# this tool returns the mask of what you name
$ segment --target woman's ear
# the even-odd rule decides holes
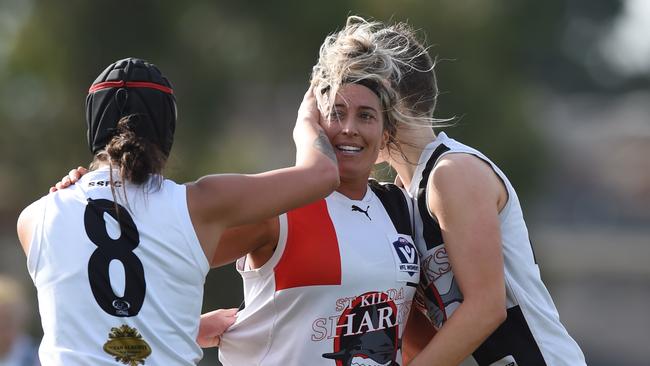
[[[380,150],[382,150],[386,149],[390,136],[389,132],[386,130],[384,130],[382,134],[382,141],[380,145]]]
[[[387,147],[389,139],[389,135],[388,131],[383,131],[382,138],[382,140],[379,147],[379,153],[377,158],[375,164],[378,164],[384,162],[388,162],[389,153]]]

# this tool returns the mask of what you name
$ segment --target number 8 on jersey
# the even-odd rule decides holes
[[[84,226],[89,239],[98,247],[90,257],[88,265],[88,273],[91,290],[96,301],[101,308],[110,315],[118,317],[131,317],[138,314],[143,304],[146,290],[146,285],[142,263],[133,251],[139,244],[139,234],[136,226],[128,211],[121,205],[106,199],[89,199],[84,214]],[[116,295],[111,284],[109,265],[112,260],[117,260],[121,262],[124,268],[124,278],[125,282],[124,293],[122,297]],[[120,235],[116,240],[109,236],[103,214],[108,214],[120,224]]]

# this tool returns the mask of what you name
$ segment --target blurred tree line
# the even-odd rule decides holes
[[[172,178],[183,181],[207,172],[219,171],[228,156],[215,157],[209,147],[216,142],[237,91],[252,85],[268,85],[269,91],[287,84],[295,87],[297,97],[285,107],[297,108],[302,89],[317,58],[318,48],[325,35],[343,26],[347,15],[357,14],[385,21],[407,21],[421,30],[431,48],[431,55],[438,58],[437,71],[442,94],[436,116],[442,118],[456,117],[457,124],[451,134],[483,150],[504,168],[524,193],[532,189],[544,161],[544,149],[522,112],[531,80],[554,83],[557,87],[576,88],[589,84],[589,76],[561,51],[562,31],[574,13],[601,21],[613,18],[620,7],[619,1],[556,0],[548,1],[424,1],[348,1],[336,0],[324,2],[292,1],[214,1],[200,0],[188,2],[144,0],[134,1],[83,1],[3,0],[2,9],[0,68],[1,180],[0,218],[11,224],[19,209],[40,195],[69,169],[91,160],[86,147],[83,106],[87,89],[101,69],[117,59],[131,56],[144,58],[158,65],[173,82],[179,107],[179,122],[173,156]],[[241,141],[240,148],[255,149]],[[250,108],[256,108],[256,100],[249,100]],[[258,121],[266,125],[276,121]],[[291,143],[288,138],[277,143]]]

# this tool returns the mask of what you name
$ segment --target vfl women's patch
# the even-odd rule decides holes
[[[397,271],[399,272],[408,274],[409,278],[405,279],[411,282],[418,282],[420,270],[420,262],[418,253],[415,246],[410,238],[404,235],[399,235],[391,240],[393,253],[397,267]]]

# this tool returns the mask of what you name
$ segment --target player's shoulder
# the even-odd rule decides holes
[[[443,156],[432,170],[427,186],[428,192],[437,192],[444,196],[463,194],[469,190],[476,191],[480,191],[488,189],[499,184],[497,176],[488,162],[473,154],[462,152],[460,153],[450,153]]]
[[[29,205],[22,210],[18,217],[16,225],[18,238],[26,252],[28,251],[28,247],[32,240],[32,234],[40,217],[42,217],[47,201],[48,196],[44,196]]]
[[[368,181],[368,185],[371,189],[375,190],[386,191],[400,191],[401,189],[400,187],[393,183],[387,182],[380,182],[377,180],[373,178],[369,178]]]
[[[387,182],[380,182],[372,178],[368,179],[368,185],[373,192],[379,199],[383,201],[387,199],[394,201],[396,200],[401,203],[404,200],[408,199],[408,194],[405,189],[393,183]]]
[[[43,196],[37,200],[31,203],[22,210],[19,216],[19,221],[21,217],[22,218],[28,218],[34,215],[38,214],[44,210],[47,202],[48,196],[50,195],[57,194],[56,193],[50,193],[47,195]]]
[[[433,180],[442,183],[457,183],[456,180],[477,179],[484,179],[493,174],[493,170],[488,162],[473,154],[464,152],[454,152],[443,155],[433,169],[431,175]]]

